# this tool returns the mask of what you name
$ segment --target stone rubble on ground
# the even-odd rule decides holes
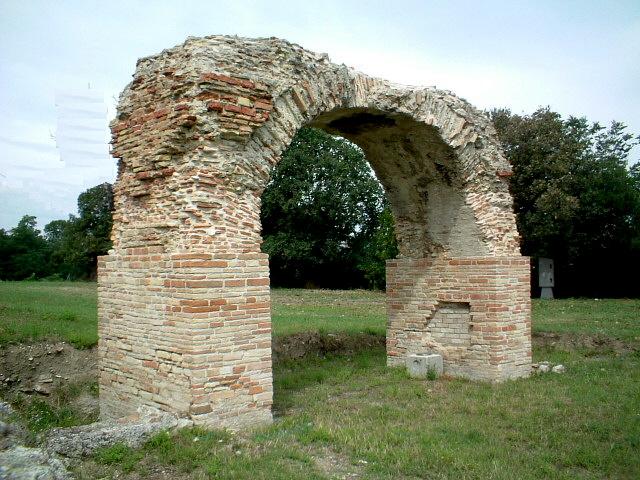
[[[69,428],[55,428],[48,434],[45,443],[47,449],[65,457],[74,458],[91,455],[98,449],[111,446],[117,443],[123,443],[133,448],[139,447],[153,435],[161,431],[185,427],[191,425],[190,420],[180,419],[171,414],[148,407],[139,407],[136,415],[116,421],[105,421]]]
[[[53,457],[44,450],[37,448],[30,448],[22,446],[15,446],[0,452],[0,479],[7,480],[65,480],[70,478],[69,474],[61,461]]]
[[[429,378],[430,372],[439,377],[443,374],[443,360],[442,355],[425,353],[423,354],[419,354],[409,355],[406,360],[406,368],[410,377],[415,378]]]
[[[546,373],[551,372],[560,374],[565,373],[566,369],[564,365],[560,364],[554,365],[548,361],[543,361],[538,363],[534,363],[531,365],[532,369],[532,373]]]
[[[61,461],[41,448],[29,448],[22,445],[24,434],[23,429],[18,425],[10,421],[14,412],[8,403],[0,401],[0,480],[64,480],[70,477]]]
[[[19,425],[10,422],[13,411],[9,404],[0,401],[0,480],[65,480],[71,478],[65,466],[69,460],[93,454],[97,449],[111,446],[117,443],[123,443],[133,448],[141,446],[145,441],[158,432],[191,425],[192,421],[177,418],[171,414],[149,407],[140,407],[135,415],[114,421],[106,421],[70,428],[57,428],[50,431],[46,436],[42,446],[37,448],[30,448],[22,445],[24,433]]]

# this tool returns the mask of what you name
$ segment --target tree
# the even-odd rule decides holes
[[[46,241],[41,235],[37,227],[36,217],[25,215],[13,229],[8,234],[3,230],[0,236],[0,256],[2,260],[0,264],[0,278],[11,280],[20,280],[31,277],[38,278],[49,274],[49,249]]]
[[[50,261],[51,267],[51,271],[60,278],[67,279],[81,278],[84,272],[82,266],[78,265],[77,258],[83,256],[78,248],[78,237],[76,229],[76,217],[71,215],[68,220],[55,220],[44,226],[44,234],[51,251]]]
[[[379,223],[378,227],[359,252],[358,267],[363,273],[369,287],[377,289],[385,289],[386,260],[396,258],[399,252],[395,235],[394,223],[392,214],[390,209],[387,205],[382,211],[379,217]]]
[[[10,232],[9,232],[4,229],[0,229],[0,279],[9,279],[12,272],[12,265],[11,263],[13,251]]]
[[[506,154],[513,165],[514,174],[510,181],[519,230],[522,237],[522,253],[534,257],[545,256],[555,258],[556,264],[557,290],[566,295],[619,295],[639,293],[630,269],[624,270],[619,267],[638,261],[637,241],[640,206],[637,182],[634,178],[634,169],[628,169],[628,154],[640,139],[628,133],[623,123],[615,122],[607,129],[584,118],[569,117],[566,121],[557,113],[545,107],[527,116],[514,115],[508,110],[495,110],[490,113]]]
[[[113,192],[110,184],[105,183],[84,191],[78,198],[78,216],[70,215],[68,220],[56,220],[49,223],[44,227],[44,237],[37,228],[36,217],[27,215],[22,218],[16,227],[8,232],[0,228],[0,279],[13,280],[20,280],[31,277],[38,278],[54,275],[67,279],[95,278],[97,265],[97,256],[106,254],[111,246],[110,235],[112,224]]]
[[[270,255],[272,281],[274,285],[293,286],[315,285],[325,287],[349,287],[380,284],[379,275],[370,265],[374,258],[369,251],[380,224],[380,217],[385,207],[384,192],[367,162],[361,149],[352,143],[319,130],[306,128],[299,131],[273,171],[271,179],[262,197],[263,250]]]
[[[78,217],[71,215],[68,220],[55,220],[45,226],[45,235],[52,249],[51,261],[55,272],[64,278],[95,278],[97,267],[97,257],[106,254],[111,247],[110,235],[112,226],[113,192],[111,184],[105,183],[86,190],[78,196]]]
[[[110,237],[112,227],[113,195],[112,184],[104,183],[87,190],[78,196],[78,208],[79,216],[77,220],[76,229],[78,237],[81,242],[83,255],[87,263],[87,268],[85,272],[90,278],[95,278],[97,269],[97,257],[106,254],[112,245]]]

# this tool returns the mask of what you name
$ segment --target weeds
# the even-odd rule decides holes
[[[14,408],[20,422],[24,424],[33,435],[57,427],[70,427],[90,423],[97,420],[97,412],[84,412],[74,407],[73,401],[81,395],[87,393],[96,398],[98,391],[97,381],[88,383],[70,383],[54,389],[47,400],[18,393],[13,395],[8,399]]]

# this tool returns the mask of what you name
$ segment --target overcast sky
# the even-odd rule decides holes
[[[614,118],[627,124],[631,132],[640,133],[640,0],[578,1],[374,1],[186,1],[66,1],[0,0],[0,228],[12,228],[24,214],[37,215],[40,225],[75,212],[77,195],[88,187],[115,179],[115,165],[108,155],[107,119],[113,116],[116,97],[130,80],[137,59],[183,42],[186,37],[225,33],[253,37],[281,37],[316,51],[328,53],[333,62],[344,63],[371,75],[410,85],[433,85],[452,91],[481,108],[503,107],[526,113],[547,105],[564,115],[584,116],[608,125]],[[632,162],[639,160],[636,148]]]

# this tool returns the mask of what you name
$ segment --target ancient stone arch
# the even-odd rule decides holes
[[[439,352],[444,356],[446,374],[495,381],[528,375],[530,368],[529,260],[521,256],[511,199],[506,180],[511,171],[498,146],[492,126],[483,114],[451,93],[433,88],[407,87],[372,78],[283,40],[215,36],[188,39],[184,44],[139,61],[133,80],[120,97],[117,116],[112,125],[114,157],[118,159],[112,251],[99,262],[100,399],[103,417],[125,416],[144,404],[190,417],[199,424],[237,428],[270,420],[272,399],[271,328],[268,257],[260,251],[260,198],[272,168],[300,126],[312,125],[343,136],[361,146],[386,190],[394,214],[400,257],[388,262],[388,365],[401,365],[410,353]]]

